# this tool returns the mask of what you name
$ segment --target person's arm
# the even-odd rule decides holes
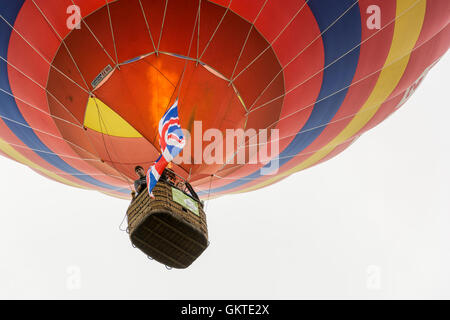
[[[146,182],[142,183],[142,180],[138,179],[140,180],[136,180],[134,184],[135,189],[138,194],[146,187]]]

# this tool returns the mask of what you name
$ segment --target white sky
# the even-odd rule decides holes
[[[129,202],[108,197],[98,193],[75,189],[46,179],[20,164],[0,157],[1,230],[0,235],[0,298],[54,298],[61,299],[84,298],[209,299],[394,298],[450,298],[450,149],[449,104],[446,97],[449,87],[450,59],[448,55],[438,63],[406,105],[386,121],[363,136],[345,152],[330,161],[292,176],[278,184],[249,194],[228,196],[208,202],[208,221],[211,246],[189,269],[167,271],[164,266],[149,260],[137,249],[132,248],[127,234],[118,229]]]

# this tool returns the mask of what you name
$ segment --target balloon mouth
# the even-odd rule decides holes
[[[204,62],[194,59],[190,57],[174,53],[166,52],[159,52],[159,54],[166,55],[178,58],[186,61],[190,61],[194,62],[200,66],[204,68],[211,74],[218,78],[228,82],[233,89],[244,109],[248,110],[246,105],[240,93],[236,86],[230,78],[229,80],[226,76]],[[122,66],[137,62],[150,56],[156,54],[156,52],[152,52],[147,54],[138,56],[138,57],[131,59],[119,64],[114,68],[109,64],[102,70],[92,83],[92,93],[93,93],[108,81],[116,70]]]

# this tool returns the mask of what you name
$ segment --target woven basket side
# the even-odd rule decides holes
[[[131,241],[142,251],[156,260],[169,266],[177,268],[184,268],[188,266],[205,250],[208,245],[208,234],[206,220],[206,216],[203,210],[203,206],[199,202],[198,209],[199,216],[173,200],[172,190],[172,186],[164,182],[159,181],[152,191],[155,197],[154,199],[149,197],[148,192],[143,192],[136,197],[130,205],[127,211],[128,223],[128,227]]]

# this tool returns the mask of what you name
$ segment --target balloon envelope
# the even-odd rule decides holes
[[[294,173],[330,159],[344,150],[366,131],[374,127],[403,105],[430,69],[447,50],[450,42],[449,21],[450,4],[448,0],[309,0],[209,0],[54,0],[18,0],[2,3],[0,9],[0,154],[24,164],[48,178],[76,187],[97,190],[116,197],[128,198],[136,164],[148,167],[159,156],[158,123],[168,106],[178,98],[181,124],[189,133],[188,148],[172,168],[192,183],[202,197],[214,197],[229,193],[250,191],[273,184]],[[229,148],[213,144],[219,133],[226,137],[229,129],[247,134],[243,141],[234,141]],[[261,159],[262,151],[269,154],[264,161],[252,161],[255,145],[257,149],[256,159]],[[235,154],[242,151],[246,160],[242,163]],[[216,161],[205,161],[207,153]]]

